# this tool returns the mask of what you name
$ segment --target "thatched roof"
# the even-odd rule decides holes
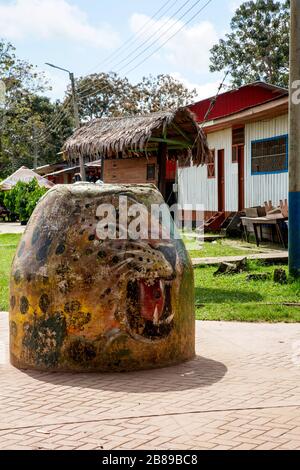
[[[93,120],[76,131],[66,142],[63,148],[64,155],[71,160],[80,156],[98,159],[102,156],[109,158],[120,156],[127,158],[141,155],[141,152],[151,153],[157,152],[160,142],[167,142],[170,153],[192,157],[193,162],[198,165],[207,162],[209,152],[205,135],[197,123],[193,114],[186,108],[181,108],[176,111],[159,112],[141,116],[97,119]]]
[[[50,181],[24,166],[23,166],[10,176],[0,183],[0,189],[6,191],[4,190],[9,190],[13,188],[19,181],[27,183],[31,181],[36,178],[40,186],[49,189],[55,185]]]

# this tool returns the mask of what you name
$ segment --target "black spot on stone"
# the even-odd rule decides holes
[[[35,274],[31,273],[27,273],[26,276],[26,281],[30,283],[31,282],[35,279]]]
[[[116,256],[115,255],[112,259],[112,264],[117,264],[119,262],[119,258]]]
[[[177,257],[175,249],[173,247],[161,245],[161,246],[158,247],[158,251],[160,251],[164,256],[169,263],[170,263],[174,270],[175,270]]]
[[[106,253],[103,251],[99,251],[98,256],[101,260],[102,259],[106,258]]]
[[[76,340],[71,343],[68,349],[68,355],[69,357],[74,363],[84,365],[89,363],[95,359],[96,357],[96,349],[94,345],[90,342],[85,341],[81,340]]]
[[[41,310],[44,314],[47,313],[48,310],[50,305],[50,300],[47,294],[43,294],[40,299],[39,304],[39,306]]]
[[[94,234],[89,236],[89,241],[94,241],[96,237],[95,236]]]
[[[14,274],[13,276],[14,278],[15,283],[18,284],[21,282],[21,273],[18,269]]]
[[[90,204],[86,204],[85,206],[87,209],[91,207],[91,205]]]
[[[16,305],[16,300],[15,296],[11,296],[10,301],[11,310],[12,309],[14,309]]]
[[[93,276],[90,274],[86,274],[84,277],[84,284],[90,287],[93,283]]]
[[[26,314],[27,313],[29,308],[29,304],[28,300],[24,295],[22,298],[21,296],[20,303],[20,311],[22,314]]]
[[[49,252],[50,247],[52,242],[52,238],[51,237],[47,237],[47,238],[39,249],[36,256],[37,261],[42,262],[46,262]]]
[[[31,245],[35,245],[40,237],[40,229],[37,227],[36,227],[33,233],[32,239],[31,243],[33,244]]]
[[[18,331],[16,322],[12,321],[10,323],[10,334],[12,337],[16,337]]]
[[[65,245],[63,244],[59,244],[56,250],[56,255],[62,255],[65,251]]]
[[[87,256],[89,256],[93,254],[93,250],[89,248],[90,249],[86,249],[85,254]]]
[[[71,270],[70,266],[66,263],[62,263],[57,267],[56,272],[56,274],[61,278],[59,279],[64,280],[66,276],[66,275],[70,274]]]
[[[56,312],[52,315],[46,314],[39,318],[35,315],[33,324],[24,325],[24,332],[23,345],[25,354],[29,357],[29,360],[37,366],[42,366],[51,369],[55,368],[59,361],[61,348],[65,339],[67,331],[66,320],[62,312]]]
[[[66,313],[76,313],[80,311],[81,307],[81,305],[79,301],[75,300],[70,302],[69,302],[65,304],[64,309]]]
[[[26,244],[25,241],[23,241],[20,246],[18,253],[18,257],[20,258],[24,253],[25,248]]]

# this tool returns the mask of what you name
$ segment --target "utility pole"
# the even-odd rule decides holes
[[[299,97],[300,79],[300,0],[291,0],[291,14],[290,37],[290,77],[289,110],[289,267],[290,275],[296,278],[300,278],[300,101]]]
[[[38,149],[37,132],[37,128],[35,123],[33,123],[33,138],[34,156],[34,170],[36,170],[38,165]]]
[[[45,64],[56,69],[61,70],[68,73],[69,75],[70,80],[71,84],[72,96],[73,109],[75,125],[78,130],[80,127],[79,109],[78,104],[78,100],[75,81],[74,73],[73,73],[68,70],[54,65],[49,63]],[[84,160],[82,156],[79,157],[81,179],[82,181],[86,181],[86,176]]]

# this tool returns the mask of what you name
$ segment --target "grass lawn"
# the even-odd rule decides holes
[[[271,280],[263,281],[246,281],[247,273],[230,276],[223,276],[213,277],[216,267],[203,267],[195,269],[196,301],[196,315],[198,320],[264,322],[300,322],[300,307],[288,306],[282,305],[285,303],[300,303],[300,281],[290,282],[286,285],[282,285],[274,283],[273,278],[274,266],[265,266],[258,262],[251,261],[249,264],[249,273],[271,273]],[[287,266],[276,266],[280,268],[287,270]]]
[[[11,263],[21,236],[22,235],[16,234],[1,234],[0,237],[0,311],[8,311],[9,287],[9,280]]]
[[[196,310],[197,320],[215,320],[259,322],[265,321],[270,322],[300,322],[300,307],[283,306],[282,303],[295,303],[300,302],[300,281],[283,285],[275,284],[272,279],[265,281],[246,281],[247,273],[231,276],[220,276],[216,278],[213,274],[217,268],[208,266],[195,269]],[[0,311],[8,311],[9,291],[8,293],[10,268],[13,257],[21,235],[0,235]],[[215,244],[205,243],[200,257],[217,256],[227,256],[238,254],[249,254],[249,249],[244,251],[230,244],[230,240],[221,240]],[[274,273],[274,266],[264,266],[258,262],[250,261],[249,266],[249,273]],[[287,270],[286,265],[282,268]],[[193,257],[193,250],[190,251]],[[253,245],[249,245],[254,249]]]
[[[194,258],[222,257],[227,256],[242,256],[257,253],[261,253],[265,251],[263,248],[259,248],[254,244],[243,242],[239,240],[220,239],[214,242],[206,242],[202,243],[194,239],[189,238],[184,234],[183,239],[191,257]]]

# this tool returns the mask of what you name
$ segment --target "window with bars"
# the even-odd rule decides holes
[[[216,174],[215,169],[215,150],[213,149],[214,150],[210,150],[209,160],[207,164],[207,175],[208,179],[212,179],[215,178]]]
[[[271,138],[251,142],[251,170],[252,174],[260,174],[273,173],[288,172],[288,135]]]

